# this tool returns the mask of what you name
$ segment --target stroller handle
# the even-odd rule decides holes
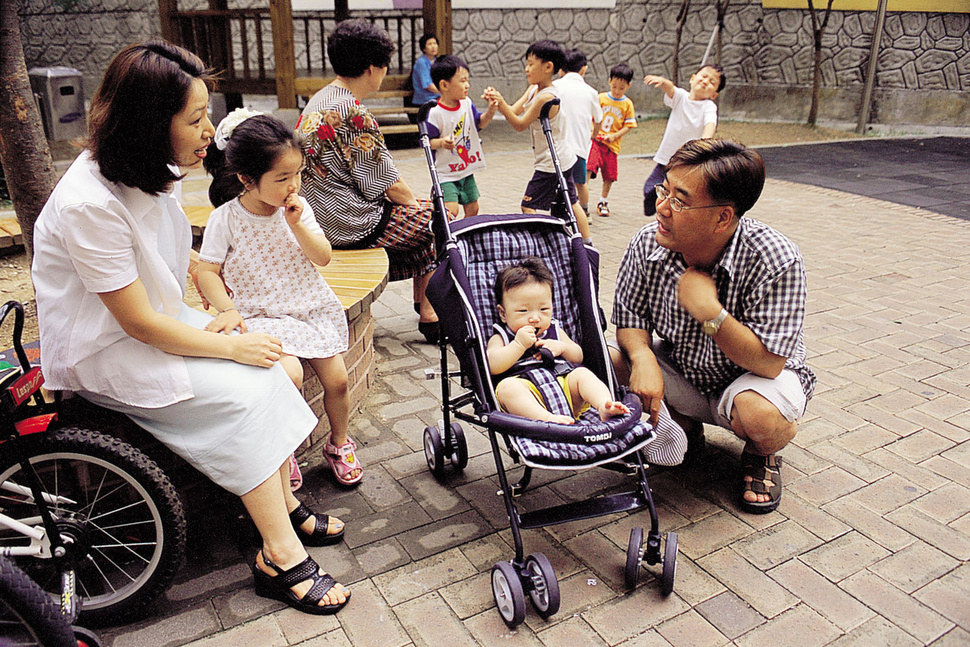
[[[541,109],[539,117],[541,121],[549,118],[549,114],[552,108],[560,104],[561,100],[557,97],[549,100],[545,102]]]
[[[430,100],[420,106],[417,117],[417,123],[419,131],[419,136],[428,136],[427,127],[427,118],[430,111],[436,104],[436,100]]]

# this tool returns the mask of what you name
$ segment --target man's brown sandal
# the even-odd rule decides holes
[[[745,452],[742,456],[742,485],[739,503],[742,510],[754,514],[764,514],[775,510],[780,503],[782,492],[782,481],[780,472],[782,460],[780,456],[773,454],[763,456]],[[770,497],[768,501],[760,502],[746,500],[744,494],[749,491],[758,494],[766,495]],[[744,477],[750,477],[750,482]]]

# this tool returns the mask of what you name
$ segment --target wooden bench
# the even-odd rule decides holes
[[[23,245],[22,231],[19,222],[16,218],[5,218],[0,220],[0,249],[8,248],[14,246]]]

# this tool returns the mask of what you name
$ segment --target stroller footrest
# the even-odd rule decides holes
[[[538,528],[570,521],[592,518],[615,513],[632,511],[649,504],[639,492],[625,492],[595,498],[588,500],[569,503],[524,513],[520,517],[519,527],[524,528]]]

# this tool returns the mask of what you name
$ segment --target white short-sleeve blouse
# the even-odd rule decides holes
[[[194,396],[182,357],[166,353],[127,335],[97,295],[123,288],[141,278],[153,309],[176,318],[183,302],[192,231],[177,198],[181,187],[177,182],[171,192],[154,197],[137,189],[109,182],[102,176],[88,151],[81,154],[57,185],[35,224],[32,275],[35,288],[41,341],[41,359],[47,387],[52,389],[101,393],[126,404],[150,408],[166,406]],[[159,249],[171,251],[174,244],[176,253],[165,255],[176,260],[174,266],[165,261]]]

